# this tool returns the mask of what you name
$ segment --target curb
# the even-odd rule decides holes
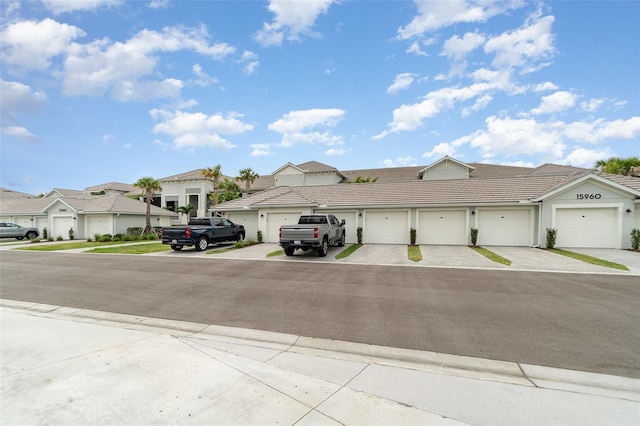
[[[441,353],[316,338],[283,333],[155,318],[4,299],[0,299],[0,307],[20,311],[32,312],[53,318],[81,321],[107,326],[121,326],[126,325],[138,330],[183,337],[208,338],[252,346],[269,347],[280,351],[380,365],[431,372],[446,375],[532,387],[566,391],[640,402],[640,379],[573,370]]]

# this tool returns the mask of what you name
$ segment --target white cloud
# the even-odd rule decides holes
[[[348,152],[344,149],[342,149],[332,148],[325,151],[325,155],[334,156],[344,155],[344,154]]]
[[[495,56],[492,63],[497,68],[501,68],[505,67],[510,68],[516,67],[523,68],[527,73],[547,64],[539,64],[538,61],[551,57],[555,52],[553,44],[553,36],[551,29],[554,20],[554,16],[539,17],[535,16],[524,26],[518,29],[506,32],[498,36],[490,38],[487,41],[484,48],[486,53],[493,53]]]
[[[559,88],[558,86],[550,82],[546,82],[537,85],[534,87],[534,91],[537,92],[547,91],[558,90]]]
[[[501,156],[528,155],[543,155],[544,161],[557,162],[562,160],[564,152],[569,144],[589,143],[594,144],[601,143],[611,139],[637,139],[640,135],[640,117],[636,116],[626,120],[620,120],[608,121],[601,119],[590,122],[581,121],[568,123],[560,121],[537,121],[532,118],[515,119],[508,117],[500,118],[493,116],[486,119],[486,128],[460,138],[451,143],[455,146],[468,143],[472,148],[478,149],[485,159]],[[571,158],[572,163],[577,164],[580,154],[586,159],[589,152],[606,152],[585,149],[579,145],[573,148],[575,153]]]
[[[43,71],[48,69],[51,64],[51,58],[63,54],[68,48],[72,40],[85,36],[85,32],[74,26],[57,22],[49,18],[40,21],[22,21],[7,26],[0,34],[2,45],[0,56],[2,62],[18,69]]]
[[[531,110],[531,113],[536,115],[545,114],[562,111],[572,108],[576,104],[577,96],[567,91],[558,91],[550,95],[542,97],[542,100],[540,106]]]
[[[1,130],[2,135],[28,141],[38,141],[38,137],[27,129],[23,127],[17,126],[9,126],[5,127],[2,127]]]
[[[398,38],[403,39],[408,39],[421,36],[424,33],[430,32],[459,23],[485,22],[492,17],[523,5],[521,1],[498,2],[479,0],[452,0],[444,1],[422,0],[414,0],[418,10],[418,15],[406,26],[399,28],[398,33]]]
[[[288,147],[299,144],[313,144],[340,145],[344,143],[342,137],[334,135],[328,131],[320,132],[312,130],[318,128],[324,129],[335,127],[342,119],[346,113],[344,110],[332,108],[334,109],[316,109],[292,111],[284,115],[281,119],[269,124],[268,129],[282,134],[281,146]]]
[[[586,101],[581,102],[580,107],[582,109],[589,112],[594,112],[597,110],[608,101],[606,98],[593,98]]]
[[[200,64],[197,63],[192,66],[192,71],[199,79],[195,81],[195,85],[202,87],[206,87],[211,84],[215,84],[220,81],[215,77],[210,76],[203,71]]]
[[[220,149],[228,149],[236,147],[220,135],[232,135],[241,134],[252,130],[255,126],[240,121],[241,115],[236,113],[207,115],[203,113],[191,113],[180,111],[172,111],[154,109],[149,112],[153,119],[160,122],[153,127],[154,134],[164,134],[173,138],[173,147],[178,148],[191,148],[208,147]]]
[[[452,58],[457,61],[464,59],[468,54],[480,46],[485,42],[486,38],[484,35],[476,33],[467,33],[461,38],[455,35],[444,42],[442,54]]]
[[[392,85],[387,88],[387,93],[391,94],[396,93],[399,91],[407,89],[410,85],[414,82],[417,75],[412,73],[403,73],[396,75],[395,79]]]
[[[103,7],[110,7],[117,6],[123,2],[120,0],[40,0],[46,8],[55,14],[79,11],[89,11],[96,10]]]
[[[203,27],[193,29],[178,27],[166,27],[160,32],[145,29],[124,43],[118,42],[112,43],[107,39],[97,40],[86,45],[74,44],[65,62],[64,89],[65,94],[71,96],[94,96],[111,92],[112,96],[120,101],[146,100],[154,98],[173,97],[180,95],[182,84],[179,80],[171,78],[158,81],[139,81],[144,78],[155,75],[158,58],[156,54],[160,52],[176,52],[182,50],[189,50],[216,60],[221,60],[235,51],[233,47],[225,43],[209,44],[207,30]]]
[[[165,9],[169,7],[169,0],[151,0],[147,6],[151,9]]]
[[[250,75],[254,74],[259,66],[258,55],[251,51],[244,50],[241,57],[238,62],[244,65],[243,71],[244,69],[245,74]]]
[[[595,150],[583,148],[577,148],[570,153],[562,163],[568,164],[574,166],[592,168],[598,160],[606,159],[614,156],[614,153],[608,148],[601,150]]]
[[[294,41],[298,41],[301,35],[316,36],[311,30],[317,18],[322,14],[327,14],[329,7],[338,0],[307,0],[303,1],[281,0],[271,0],[268,7],[269,11],[275,15],[271,23],[264,23],[262,28],[254,34],[254,38],[261,46],[280,46],[283,40]]]
[[[440,158],[446,156],[455,157],[457,152],[455,144],[449,143],[444,142],[434,146],[431,151],[425,152],[422,157],[425,158],[435,158],[433,157]]]
[[[269,144],[264,143],[262,144],[253,144],[249,146],[253,149],[249,156],[266,156],[273,155],[273,151],[271,149],[271,145]]]
[[[388,167],[390,168],[395,167],[410,166],[414,165],[415,160],[410,156],[407,156],[403,157],[398,157],[394,159],[386,159],[381,162],[381,163],[384,167]]]
[[[0,92],[2,95],[2,102],[1,115],[3,120],[8,120],[13,121],[15,118],[15,114],[24,112],[31,113],[38,112],[46,102],[46,95],[42,92],[34,91],[28,86],[19,82],[9,81],[0,79]]]

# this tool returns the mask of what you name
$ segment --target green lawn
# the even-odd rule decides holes
[[[336,259],[340,259],[345,258],[349,256],[362,246],[361,244],[353,244],[343,250],[335,256]]]
[[[423,259],[419,245],[409,245],[408,248],[408,259],[414,262],[418,262],[422,260]]]
[[[598,258],[587,255],[560,249],[546,249],[547,251],[568,257],[588,263],[600,266],[621,270],[629,270],[627,266],[608,261]]]
[[[124,246],[108,247],[103,247],[97,248],[87,251],[87,253],[108,253],[131,254],[144,254],[149,253],[162,252],[171,250],[171,247],[167,244],[163,244],[160,242],[153,242],[155,243],[137,244],[132,244]]]
[[[510,266],[512,262],[510,260],[503,257],[494,252],[491,251],[485,248],[477,246],[475,246],[471,248],[494,262]]]
[[[139,241],[119,241],[97,242],[93,241],[89,242],[85,241],[69,242],[59,242],[43,244],[38,243],[34,243],[31,245],[23,247],[15,248],[15,250],[49,251],[54,251],[74,249],[79,249],[97,247],[120,244],[139,244],[144,241],[137,240]]]

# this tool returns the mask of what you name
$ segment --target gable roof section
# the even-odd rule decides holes
[[[634,195],[636,198],[640,197],[640,189],[635,189],[627,185],[615,181],[611,179],[607,179],[592,173],[588,172],[581,175],[571,175],[566,181],[559,184],[534,199],[534,201],[541,201],[580,184],[585,181],[590,180],[595,180],[599,182],[612,187],[620,191]]]
[[[475,168],[474,167],[470,165],[457,160],[448,156],[446,156],[442,158],[421,169],[419,173],[421,177],[428,169],[432,168],[441,163],[445,162],[449,162],[449,161],[457,164],[463,167],[466,167],[468,171],[472,170]]]
[[[35,198],[35,196],[17,191],[12,190],[4,188],[0,188],[0,200],[12,199],[19,198]]]
[[[96,196],[89,198],[76,198],[70,197],[53,199],[49,198],[14,199],[4,200],[0,206],[0,215],[15,215],[19,214],[34,215],[40,215],[44,214],[53,206],[57,203],[61,203],[65,205],[69,208],[79,213],[110,213],[137,214],[146,215],[146,203],[120,194],[113,194],[104,196]],[[151,215],[170,216],[175,216],[176,213],[151,205]]]
[[[174,175],[158,179],[161,182],[174,182],[190,180],[194,180],[198,181],[203,180],[209,180],[202,176],[201,171],[205,168],[200,168],[194,170]],[[221,182],[226,178],[233,180],[235,180],[235,178],[223,174],[220,179]]]
[[[0,204],[0,215],[42,215],[44,208],[53,201],[49,198],[15,198],[5,199],[3,198]]]
[[[140,189],[131,184],[122,183],[118,182],[110,182],[85,188],[85,192],[96,192],[106,190],[116,191],[120,192],[127,193],[138,190]]]

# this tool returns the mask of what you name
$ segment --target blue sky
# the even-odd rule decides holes
[[[345,170],[430,164],[447,154],[461,161],[530,166],[552,163],[591,167],[598,158],[640,156],[640,2],[636,1],[371,1],[189,1],[49,0],[25,2],[2,0],[0,36],[1,84],[1,186],[35,195],[55,188],[79,189],[108,182],[132,183],[144,175],[159,178],[221,163],[224,175],[233,176],[247,166],[262,175],[269,174],[288,162],[296,164],[314,160]]]

